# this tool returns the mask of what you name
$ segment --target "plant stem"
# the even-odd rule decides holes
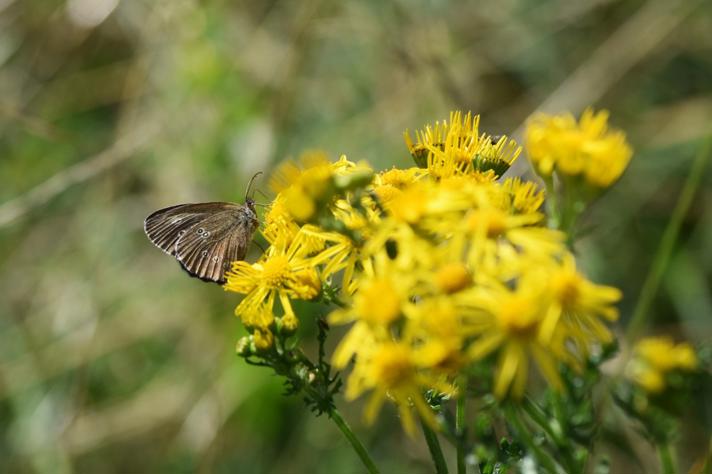
[[[658,248],[646,278],[626,332],[626,341],[631,342],[637,338],[644,325],[652,303],[670,259],[684,219],[689,209],[704,172],[712,151],[712,133],[710,133],[698,153],[693,164],[669,221],[665,229]]]
[[[658,445],[658,449],[661,465],[661,470],[662,474],[675,474],[676,471],[672,449],[669,443],[668,443]]]
[[[555,429],[546,417],[545,412],[532,400],[526,396],[522,401],[521,406],[530,419],[536,423],[550,438],[556,446],[569,471],[575,472],[577,464],[572,454],[572,448],[568,440],[559,429]]]
[[[456,406],[456,415],[455,426],[457,437],[456,451],[457,455],[457,474],[466,474],[465,453],[465,438],[464,440],[465,433],[464,429],[465,423],[465,396],[461,396],[457,399]]]
[[[560,472],[556,465],[549,455],[540,448],[535,442],[528,431],[526,427],[520,418],[517,410],[513,405],[509,404],[503,408],[503,410],[508,422],[513,426],[516,431],[518,440],[522,442],[535,457],[538,463],[548,471],[553,474]]]
[[[538,426],[542,428],[553,441],[558,444],[562,441],[561,437],[561,433],[557,433],[546,418],[546,415],[540,407],[528,397],[525,397],[522,401],[522,407],[528,415]]]
[[[546,191],[546,207],[547,209],[549,228],[559,229],[561,225],[561,211],[559,207],[558,197],[556,192],[553,175],[546,176],[540,175],[540,176],[544,182]]]
[[[448,469],[437,435],[428,425],[425,421],[421,419],[421,424],[426,442],[433,460],[437,474],[448,474]]]
[[[339,428],[350,443],[355,451],[358,455],[369,473],[370,474],[378,474],[379,472],[373,461],[369,455],[367,450],[357,437],[348,424],[343,418],[340,413],[336,408],[332,408],[329,412],[329,416]]]

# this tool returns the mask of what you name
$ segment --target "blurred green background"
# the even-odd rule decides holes
[[[596,281],[621,286],[623,319],[629,316],[694,155],[712,122],[712,4],[704,1],[506,0],[497,2],[381,1],[0,0],[0,472],[81,473],[229,472],[234,473],[358,473],[364,470],[336,428],[325,417],[314,419],[297,398],[282,398],[280,381],[262,369],[247,366],[234,355],[234,343],[243,331],[232,313],[239,297],[190,277],[145,239],[141,222],[153,210],[184,201],[242,200],[248,177],[306,149],[324,149],[334,158],[343,153],[381,168],[409,163],[401,132],[444,117],[455,107],[480,113],[485,132],[521,135],[523,121],[535,110],[580,112],[587,104],[611,110],[613,124],[625,130],[637,153],[625,176],[586,217],[596,227],[578,247],[585,270]],[[712,173],[707,169],[654,305],[648,330],[701,343],[712,339]],[[340,406],[385,472],[431,473],[432,469],[424,443],[404,436],[392,409],[372,428],[363,426],[360,403]],[[685,471],[703,454],[709,439],[712,394],[706,392],[685,424],[679,463]],[[657,472],[656,461],[646,442],[636,440],[640,465],[610,447],[615,472]],[[512,172],[526,173],[526,161],[522,158]]]

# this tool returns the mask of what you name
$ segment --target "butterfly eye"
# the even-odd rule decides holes
[[[213,256],[212,259],[213,262],[217,262],[218,261],[218,257],[217,256]]]
[[[201,253],[201,256],[204,257],[208,255],[208,251],[207,250],[203,250]]]
[[[206,238],[210,236],[210,232],[209,231],[205,231],[202,235],[203,238]]]
[[[183,236],[186,232],[186,230],[181,230],[178,232],[178,236]]]
[[[205,229],[201,227],[202,228],[198,228],[196,232],[198,235],[202,235],[205,231]]]

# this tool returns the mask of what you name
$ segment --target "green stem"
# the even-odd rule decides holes
[[[369,455],[366,449],[336,408],[334,408],[328,413],[329,417],[333,420],[353,447],[354,451],[357,453],[367,470],[369,474],[378,474],[379,472],[373,461]]]
[[[425,421],[421,419],[421,424],[426,442],[433,460],[437,474],[447,474],[448,470],[446,462],[438,439],[437,435],[428,425]]]
[[[549,472],[553,474],[560,472],[560,470],[548,454],[543,451],[535,442],[522,421],[517,410],[513,405],[509,404],[504,407],[504,413],[508,422],[515,428],[518,440],[522,442],[534,456],[539,464]]]
[[[561,444],[562,438],[561,433],[554,430],[542,409],[528,397],[523,398],[522,405],[521,405],[524,410],[533,421],[546,432],[549,437],[557,444]]]
[[[455,427],[458,440],[456,445],[457,463],[457,474],[466,474],[465,453],[465,429],[464,431],[465,423],[465,396],[461,396],[457,399],[456,406],[456,414]]]
[[[546,206],[547,210],[549,227],[555,229],[559,229],[561,225],[561,212],[559,206],[558,198],[554,184],[553,174],[548,176],[540,176],[544,182],[546,190]]]
[[[661,470],[662,474],[675,474],[676,471],[672,449],[669,443],[665,443],[658,446],[658,450],[661,464]]]
[[[707,138],[696,157],[685,183],[672,215],[666,227],[649,271],[644,282],[641,292],[626,332],[626,338],[630,343],[638,337],[646,321],[652,303],[670,259],[684,219],[689,209],[710,157],[712,149],[712,132]]]
[[[568,440],[560,429],[555,429],[546,417],[546,413],[532,400],[528,396],[522,400],[521,406],[530,419],[545,432],[557,447],[563,461],[567,466],[568,470],[572,472],[576,470],[577,464],[572,454],[573,449]]]

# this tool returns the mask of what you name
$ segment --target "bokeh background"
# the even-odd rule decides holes
[[[481,113],[484,131],[521,137],[522,125],[534,110],[579,112],[587,105],[611,109],[613,125],[625,129],[637,153],[625,176],[586,216],[592,230],[578,248],[585,270],[596,281],[620,286],[626,294],[621,306],[624,328],[695,154],[712,123],[712,3],[700,0],[505,0],[485,3],[436,0],[382,1],[0,0],[0,473],[150,473],[171,472],[290,473],[358,473],[364,471],[334,425],[307,412],[298,398],[283,398],[281,382],[262,369],[247,366],[234,355],[234,343],[243,331],[232,313],[239,297],[189,277],[144,238],[141,222],[153,210],[184,201],[242,200],[248,177],[306,149],[323,149],[335,158],[342,153],[380,168],[409,163],[401,132],[447,116],[454,107]],[[701,343],[712,339],[712,172],[707,168],[650,314],[648,333],[663,333]],[[369,429],[362,424],[359,404],[340,405],[385,472],[432,472],[424,442],[404,437],[392,410]],[[710,436],[711,393],[703,393],[684,423],[679,464],[686,471],[704,452]],[[657,472],[655,458],[646,443],[630,429],[638,462],[607,446],[618,472]],[[526,173],[526,160],[522,158],[513,172]]]

